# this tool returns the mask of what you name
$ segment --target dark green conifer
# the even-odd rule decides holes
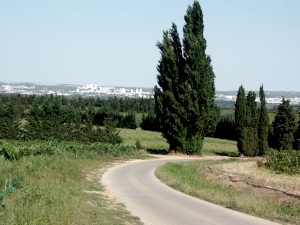
[[[100,140],[102,142],[104,142],[112,144],[118,144],[122,143],[122,138],[119,136],[120,130],[118,131],[116,128],[117,121],[115,121],[111,118],[113,117],[109,117],[104,120],[105,128],[102,130],[101,128],[97,128],[99,129],[103,132],[101,132],[102,134]]]
[[[246,120],[247,106],[247,101],[244,88],[242,87],[244,86],[240,86],[237,95],[237,97],[235,105],[235,121],[237,136],[237,143],[238,151],[242,154],[244,155],[246,152],[245,140],[246,136],[245,129]]]
[[[9,98],[8,102],[3,103],[0,99],[0,139],[18,139],[19,129],[19,118],[16,106],[15,105],[12,96],[9,96]]]
[[[172,150],[177,150],[189,154],[199,154],[201,151],[203,140],[206,134],[214,130],[219,112],[214,102],[215,89],[214,82],[215,76],[212,69],[210,57],[205,54],[206,42],[203,35],[204,28],[202,11],[198,1],[194,1],[193,5],[188,7],[185,19],[186,23],[183,30],[183,47],[181,44],[176,25],[173,24],[171,30],[163,32],[163,42],[156,44],[160,50],[161,56],[158,66],[158,86],[155,87],[155,113],[160,124],[163,135],[167,140]]]
[[[259,154],[260,156],[265,155],[266,152],[268,148],[268,138],[269,122],[269,118],[267,110],[265,95],[263,87],[263,84],[260,88],[259,92],[260,100],[259,119],[258,128],[259,146]]]
[[[286,150],[291,149],[293,148],[294,136],[294,132],[296,129],[296,117],[292,107],[289,100],[285,100],[283,97],[282,102],[278,107],[278,111],[273,122],[273,128],[274,140],[275,148],[279,150]]]
[[[170,32],[174,33],[173,34],[173,39],[176,35],[177,31],[175,24],[173,24],[172,31],[164,31],[163,36],[163,41],[156,44],[160,50],[161,58],[157,67],[158,73],[157,77],[157,81],[159,86],[155,86],[154,90],[155,106],[155,112],[157,116],[158,121],[161,127],[163,136],[166,138],[171,150],[179,150],[179,151],[183,149],[183,142],[186,136],[186,129],[183,125],[181,115],[185,114],[184,106],[179,103],[179,101],[174,97],[180,96],[178,88],[179,82],[179,77],[184,76],[179,74],[180,67],[179,63],[180,55],[176,55],[176,49],[181,49],[181,45],[174,48],[176,41],[172,40],[170,36]]]
[[[245,135],[245,147],[246,145],[245,154],[247,156],[252,156],[250,157],[256,156],[259,154],[259,150],[258,141],[259,143],[258,134],[258,111],[256,101],[256,96],[255,92],[251,91],[249,91],[247,97],[247,107],[246,114]]]

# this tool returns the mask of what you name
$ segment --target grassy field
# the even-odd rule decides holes
[[[160,132],[145,131],[140,129],[134,129],[136,130],[130,129],[119,129],[120,131],[120,135],[123,139],[124,144],[127,145],[135,145],[136,141],[140,141],[141,144],[144,149],[167,150],[168,149],[168,145],[166,141],[162,136]]]
[[[163,150],[167,152],[169,147],[165,138],[163,138],[160,132],[145,131],[140,129],[133,130],[129,129],[120,129],[120,135],[123,139],[125,145],[134,145],[139,140],[143,148],[149,150],[154,153],[159,152]],[[225,140],[213,138],[205,138],[203,148],[203,155],[215,155],[234,156],[238,153],[236,142],[234,141]]]
[[[59,224],[63,225],[70,224],[74,225],[97,224],[140,224],[139,219],[132,216],[126,211],[124,206],[111,201],[100,182],[100,178],[104,168],[121,160],[123,161],[129,158],[138,158],[145,157],[143,153],[137,152],[130,156],[126,156],[121,158],[109,156],[98,156],[94,154],[95,157],[90,158],[75,157],[74,153],[68,152],[63,152],[52,155],[27,156],[13,161],[0,159],[0,224],[6,225],[15,224],[28,224],[32,225],[49,224]]]
[[[269,180],[273,177],[275,181],[272,185],[279,186],[278,189],[282,189],[286,182],[279,183],[279,178],[277,174],[271,173],[264,168],[259,169],[254,161],[252,170],[255,170],[251,177],[244,174],[237,175],[238,171],[246,170],[245,164],[250,160],[243,160],[231,159],[220,161],[201,161],[190,163],[168,163],[158,168],[156,174],[163,182],[176,189],[185,193],[216,204],[229,208],[267,219],[284,223],[296,224],[300,224],[300,204],[299,199],[280,195],[278,193],[268,192],[264,188],[258,189],[255,186],[270,186],[270,183],[263,183],[267,180]],[[231,171],[224,176],[222,172],[223,166],[215,167],[222,164],[233,164],[235,165]],[[293,184],[293,188],[287,187],[292,191],[299,189],[300,179],[298,179],[298,183]],[[291,177],[285,177],[286,181],[290,181]],[[254,187],[245,184],[250,183],[254,183]],[[256,179],[264,174],[260,180]]]
[[[209,138],[208,137],[204,139],[204,143],[202,151],[203,156],[204,155],[212,155],[231,156],[236,156],[238,152],[237,145],[235,141],[225,140],[223,139]]]

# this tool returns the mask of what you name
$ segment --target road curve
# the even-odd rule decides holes
[[[139,217],[144,224],[149,225],[210,225],[214,224],[217,225],[239,225],[243,224],[248,225],[266,225],[277,224],[272,222],[251,216],[209,203],[205,201],[186,195],[171,188],[159,181],[155,175],[155,168],[169,160],[155,160],[151,160],[135,161],[116,166],[109,169],[105,172],[102,178],[103,184],[116,195],[117,200],[125,204],[128,210],[135,216]]]

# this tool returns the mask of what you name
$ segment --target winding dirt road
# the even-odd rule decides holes
[[[102,177],[102,182],[115,196],[117,200],[125,204],[128,210],[135,216],[139,217],[144,224],[149,225],[201,225],[199,224],[207,225],[211,224],[220,225],[226,224],[231,225],[241,224],[254,225],[266,225],[277,224],[272,222],[251,216],[222,207],[209,203],[174,190],[161,182],[155,177],[155,169],[160,165],[168,161],[176,161],[195,160],[195,158],[178,159],[167,158],[169,159],[160,159],[136,161],[128,162],[124,164],[113,167],[107,170]]]

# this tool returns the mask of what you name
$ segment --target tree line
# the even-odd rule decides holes
[[[51,140],[101,141],[106,142],[117,143],[121,141],[115,128],[120,127],[134,129],[140,126],[143,130],[162,131],[162,125],[154,112],[155,99],[118,99],[114,97],[109,99],[76,98],[52,95],[40,95],[0,94],[0,139],[34,140],[32,139]],[[229,114],[218,117],[214,127],[205,136],[234,140],[238,142],[239,153],[249,156],[264,155],[266,150],[270,147],[278,150],[291,149],[300,149],[300,121],[297,122],[296,112],[290,104],[288,100],[283,99],[283,103],[279,105],[274,121],[272,123],[269,121],[264,94],[262,86],[259,93],[260,99],[260,107],[257,107],[255,92],[249,92],[247,96],[242,85],[238,91],[234,114]],[[141,123],[137,124],[136,113],[142,113]],[[129,107],[127,113],[121,106],[125,101]]]
[[[49,140],[49,139],[62,140],[97,141],[102,141],[109,136],[108,132],[117,133],[111,129],[119,127],[124,128],[134,129],[138,126],[136,118],[136,113],[147,113],[153,109],[153,100],[140,98],[141,99],[121,98],[112,97],[107,99],[93,98],[76,98],[53,95],[40,95],[0,94],[0,139],[7,139],[30,140],[34,139]]]

